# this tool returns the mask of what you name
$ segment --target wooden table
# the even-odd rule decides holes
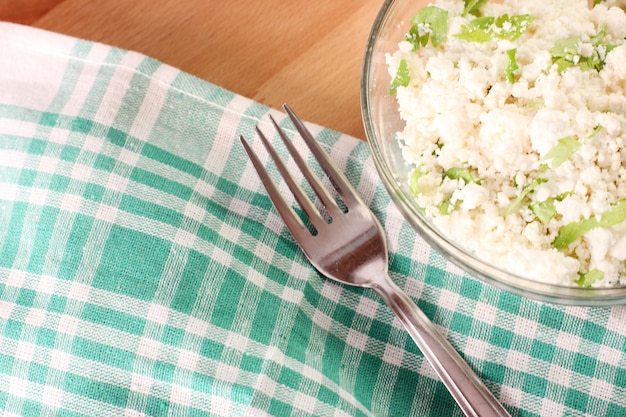
[[[383,0],[261,0],[231,0],[225,1],[193,0],[0,0],[0,20],[16,22],[140,52],[239,94],[276,108],[287,101],[303,119],[364,139],[360,108],[360,76],[362,59],[370,29]]]

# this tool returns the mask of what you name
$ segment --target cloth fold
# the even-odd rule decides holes
[[[297,134],[283,114],[138,53],[14,24],[0,23],[0,408],[6,416],[236,416],[449,416],[462,414],[393,314],[372,291],[342,286],[323,278],[306,260],[274,210],[237,138],[242,135],[254,142],[256,124],[279,143],[267,116],[271,113],[292,138]],[[610,416],[626,414],[626,309],[569,307],[539,303],[490,287],[463,273],[424,243],[399,214],[379,180],[366,143],[315,124],[308,124],[314,135],[343,170],[383,224],[389,238],[391,278],[407,292],[442,331],[510,411],[515,416]]]

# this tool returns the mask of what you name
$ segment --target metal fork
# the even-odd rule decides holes
[[[254,151],[242,135],[240,139],[247,153],[279,214],[309,260],[322,274],[340,283],[370,288],[379,294],[397,316],[461,408],[467,416],[509,416],[509,414],[447,340],[439,333],[434,325],[414,303],[389,277],[386,240],[381,225],[347,180],[318,144],[302,122],[285,103],[284,109],[335,188],[346,208],[342,210],[334,198],[307,165],[285,133],[270,115],[271,120],[296,164],[319,198],[327,215],[322,215],[290,173],[262,131],[257,127],[257,133],[285,181],[314,228],[314,233],[303,222],[282,195]]]

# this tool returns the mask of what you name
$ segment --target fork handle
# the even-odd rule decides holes
[[[404,325],[408,332],[458,404],[466,416],[495,416],[502,417],[510,415],[448,341],[428,318],[416,305],[387,275],[383,282],[373,288],[390,307]]]

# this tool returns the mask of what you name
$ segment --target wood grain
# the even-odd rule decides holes
[[[239,94],[276,108],[287,101],[304,119],[364,139],[360,107],[360,78],[362,59],[370,29],[382,2],[371,0],[310,0],[277,1],[231,0],[222,2],[211,0],[138,0],[123,2],[115,0],[16,0],[10,7],[0,5],[0,18],[140,52]]]

